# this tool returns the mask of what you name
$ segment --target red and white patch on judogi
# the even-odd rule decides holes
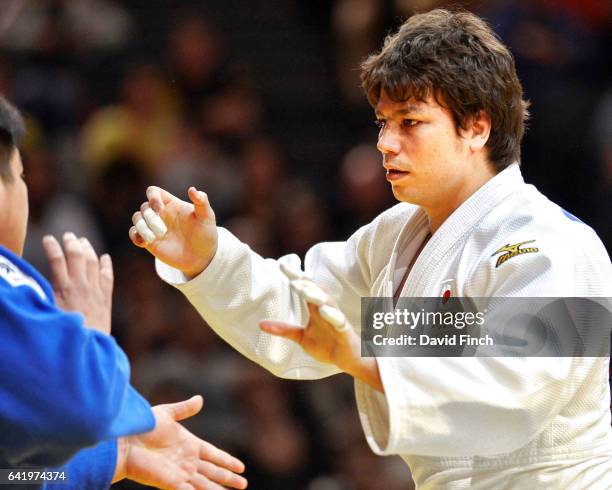
[[[442,304],[445,304],[448,300],[454,296],[454,291],[455,279],[448,279],[443,281],[441,291],[439,296],[440,296]]]

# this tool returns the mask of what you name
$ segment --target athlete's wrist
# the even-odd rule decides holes
[[[359,362],[356,367],[353,377],[367,384],[371,387],[384,394],[385,392],[380,375],[376,358],[372,357],[361,357]]]
[[[380,392],[384,393],[384,388],[381,380],[377,362],[375,357],[366,357],[362,356],[361,347],[361,339],[352,328],[348,332],[348,350],[351,354],[345,357],[342,362],[338,363],[338,367],[351,376],[367,384]]]
[[[219,246],[215,245],[214,250],[209,254],[207,256],[203,257],[195,263],[190,265],[190,267],[181,269],[187,278],[191,280],[202,273],[210,264],[214,258],[216,254],[218,247]]]
[[[112,483],[114,483],[125,478],[126,478],[127,467],[126,463],[128,458],[129,448],[129,443],[126,437],[120,437],[117,441],[117,459],[115,467],[115,471],[112,479]]]

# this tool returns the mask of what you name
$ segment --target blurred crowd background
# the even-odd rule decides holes
[[[514,53],[532,114],[523,147],[523,175],[553,200],[597,230],[610,251],[612,244],[610,193],[612,185],[612,91],[610,81],[610,38],[611,4],[602,0],[561,0],[450,2],[427,0],[206,0],[35,0],[4,2],[0,18],[0,91],[26,114],[29,130],[23,150],[30,201],[30,223],[25,257],[46,272],[40,241],[43,234],[70,231],[89,237],[98,250],[112,253],[116,274],[113,332],[132,360],[134,383],[152,403],[172,402],[201,392],[206,399],[203,413],[186,424],[199,435],[245,459],[251,488],[258,490],[395,490],[411,488],[409,471],[398,458],[378,458],[368,450],[357,415],[349,376],[299,383],[276,379],[237,354],[216,337],[180,294],[156,278],[151,257],[130,244],[127,232],[149,184],[161,185],[183,199],[190,184],[207,191],[220,223],[264,256],[276,257],[293,251],[301,255],[317,241],[343,239],[394,203],[377,151],[374,118],[359,85],[359,62],[410,14],[440,6],[462,6],[484,16]],[[125,481],[115,488],[139,488]]]

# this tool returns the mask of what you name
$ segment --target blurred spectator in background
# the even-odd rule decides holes
[[[337,81],[346,100],[351,105],[363,105],[363,92],[358,81],[358,75],[356,69],[364,58],[378,48],[379,42],[379,32],[383,15],[384,3],[377,0],[340,0],[335,3],[335,7],[332,16],[332,26],[336,39],[336,65]]]
[[[102,231],[107,246],[107,250],[115,256],[120,256],[127,248],[123,237],[125,220],[129,218],[128,206],[138,205],[136,197],[137,189],[150,182],[150,175],[139,161],[129,156],[118,155],[115,159],[109,161],[104,169],[93,179],[92,188],[89,194],[89,201],[93,203],[97,219]]]
[[[149,400],[183,399],[185,393],[202,392],[207,394],[205,416],[196,416],[190,421],[189,428],[197,433],[207,434],[208,440],[217,442],[224,441],[225,447],[237,448],[249,429],[242,421],[240,408],[236,402],[235,391],[243,373],[244,363],[231,351],[223,346],[222,341],[212,333],[201,333],[202,319],[173,292],[164,288],[164,292],[170,297],[162,303],[166,311],[162,313],[167,328],[161,330],[162,335],[157,334],[157,342],[149,344],[146,350],[141,349],[141,354],[137,362],[133,364],[135,382]],[[130,337],[136,338],[142,326],[131,327]]]
[[[224,74],[224,66],[226,62],[226,52],[227,45],[219,32],[201,12],[193,11],[181,15],[175,22],[174,26],[168,36],[166,51],[168,76],[184,110],[188,120],[192,122],[198,118],[197,113],[201,105],[207,98],[220,92],[225,83]]]
[[[299,419],[295,410],[295,385],[289,386],[270,377],[259,369],[245,365],[237,391],[246,420],[247,431],[244,435],[243,445],[248,461],[250,484],[255,488],[265,488],[271,490],[282,490],[290,488],[304,488],[320,468],[316,460],[314,449],[316,442],[316,432],[308,433],[304,419]]]
[[[133,158],[143,166],[145,171],[153,174],[158,170],[162,160],[169,147],[177,130],[177,114],[161,72],[156,66],[148,64],[136,64],[126,69],[119,91],[119,103],[99,109],[90,116],[83,129],[82,136],[83,162],[90,167],[93,175],[100,172],[114,159],[120,156],[127,156]]]
[[[247,244],[255,251],[261,254],[275,255],[276,251],[276,242],[275,237],[271,235],[269,224],[259,217],[250,215],[240,215],[232,218],[226,222],[226,227],[242,241]]]
[[[258,137],[244,143],[242,147],[239,176],[241,184],[241,190],[239,207],[242,214],[249,215],[262,219],[268,226],[272,226],[278,205],[278,195],[286,185],[286,159],[284,153],[276,142],[271,139],[263,137]]]
[[[175,329],[180,327],[174,309],[170,307],[165,288],[155,284],[155,274],[146,268],[148,263],[137,255],[127,253],[116,258],[116,290],[127,292],[129,300],[122,303],[115,308],[113,320],[116,320],[114,330],[126,352],[134,364],[138,362],[140,358],[153,350],[166,347]]]
[[[28,238],[24,251],[30,261],[36,268],[44,273],[48,273],[48,266],[42,246],[42,238],[46,235],[62,236],[65,232],[70,231],[80,236],[86,236],[97,250],[103,250],[107,248],[104,243],[99,224],[89,205],[78,196],[65,191],[59,183],[59,167],[53,154],[42,141],[37,147],[31,146],[27,151],[26,164],[26,181],[28,185],[30,210],[28,226]]]
[[[82,117],[86,103],[84,99],[87,83],[80,75],[81,70],[80,63],[89,64],[89,59],[111,54],[124,47],[130,39],[131,19],[128,13],[113,0],[81,0],[77,2],[66,0],[44,0],[36,1],[10,2],[21,7],[17,17],[7,28],[2,37],[3,48],[15,53],[20,66],[15,75],[14,94],[15,101],[25,110],[35,114],[46,131],[55,133],[64,130],[74,130]]]
[[[258,95],[250,84],[247,71],[236,70],[231,81],[222,90],[201,102],[200,106],[199,121],[200,126],[205,134],[215,137],[231,147],[240,143],[255,135],[262,127],[262,111],[261,102]]]
[[[284,255],[290,253],[295,253],[303,257],[312,246],[324,240],[330,235],[329,222],[329,212],[324,203],[313,187],[298,180],[287,183],[283,187],[281,193],[277,196],[276,229],[278,233],[279,248],[279,255]]]
[[[90,53],[94,51],[115,50],[125,46],[129,39],[132,26],[131,18],[118,2],[111,0],[81,0],[77,2],[69,0],[43,0],[35,1],[8,2],[15,7],[20,7],[17,22],[14,18],[3,35],[3,44],[15,50],[33,52],[44,51],[57,44],[72,44],[71,48],[83,53]]]
[[[340,193],[337,206],[338,214],[336,218],[336,232],[339,238],[350,236],[352,231],[368,223],[384,210],[393,205],[393,197],[388,191],[388,185],[384,174],[380,171],[381,161],[380,154],[376,148],[375,144],[362,144],[355,146],[348,151],[342,161],[338,178]]]
[[[610,66],[601,60],[609,58],[609,29],[612,9],[603,2],[588,0],[584,2],[539,0],[531,2],[498,1],[483,3],[482,12],[496,28],[499,35],[507,41],[514,54],[526,95],[533,103],[530,108],[531,116],[523,148],[524,171],[527,180],[536,182],[539,188],[554,201],[562,202],[567,209],[605,236],[604,226],[609,226],[608,214],[600,203],[602,196],[596,189],[598,183],[607,178],[602,173],[591,133],[597,102],[610,82]],[[605,244],[610,251],[610,241]]]
[[[13,85],[13,72],[10,61],[6,58],[0,57],[0,93],[4,94],[7,98],[12,99],[13,97],[13,93],[12,89]]]
[[[241,176],[236,159],[232,154],[225,151],[219,141],[204,134],[198,126],[194,126],[183,120],[167,150],[167,151],[152,180],[166,186],[167,190],[176,195],[184,195],[189,186],[193,185],[205,187],[210,190],[209,195],[219,203],[219,216],[224,217],[236,209],[239,190],[241,185]]]

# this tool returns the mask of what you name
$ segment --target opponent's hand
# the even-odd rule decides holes
[[[372,358],[361,357],[361,346],[359,338],[345,316],[333,301],[321,288],[298,272],[282,266],[282,271],[289,277],[291,287],[306,301],[310,317],[305,327],[269,320],[260,322],[260,328],[268,333],[286,338],[298,344],[310,355],[318,361],[335,365],[345,372],[367,383],[379,391],[384,392],[376,360]]]
[[[85,238],[78,238],[72,233],[64,233],[63,240],[65,253],[56,239],[49,235],[44,237],[42,241],[44,251],[50,267],[51,279],[57,306],[66,311],[72,311],[82,313],[85,319],[85,326],[95,329],[106,334],[110,334],[111,328],[111,317],[112,295],[114,279],[112,261],[108,254],[102,255],[99,259],[89,241]]]
[[[227,487],[239,489],[244,489],[247,485],[246,479],[236,474],[244,472],[244,464],[236,458],[195,436],[178,422],[196,414],[201,410],[203,401],[201,396],[195,396],[188,400],[172,404],[159,405],[153,408],[156,421],[155,429],[150,432],[119,439],[117,464],[113,482],[127,478],[143,484],[171,490],[222,490]]]
[[[157,258],[171,266],[182,271],[189,277],[194,277],[206,268],[216,253],[218,238],[215,216],[205,193],[190,186],[188,193],[191,203],[181,200],[159,187],[151,186],[146,191],[147,201],[143,203],[139,211],[134,213],[132,217],[133,225],[129,231],[130,238],[135,245],[146,249]]]

